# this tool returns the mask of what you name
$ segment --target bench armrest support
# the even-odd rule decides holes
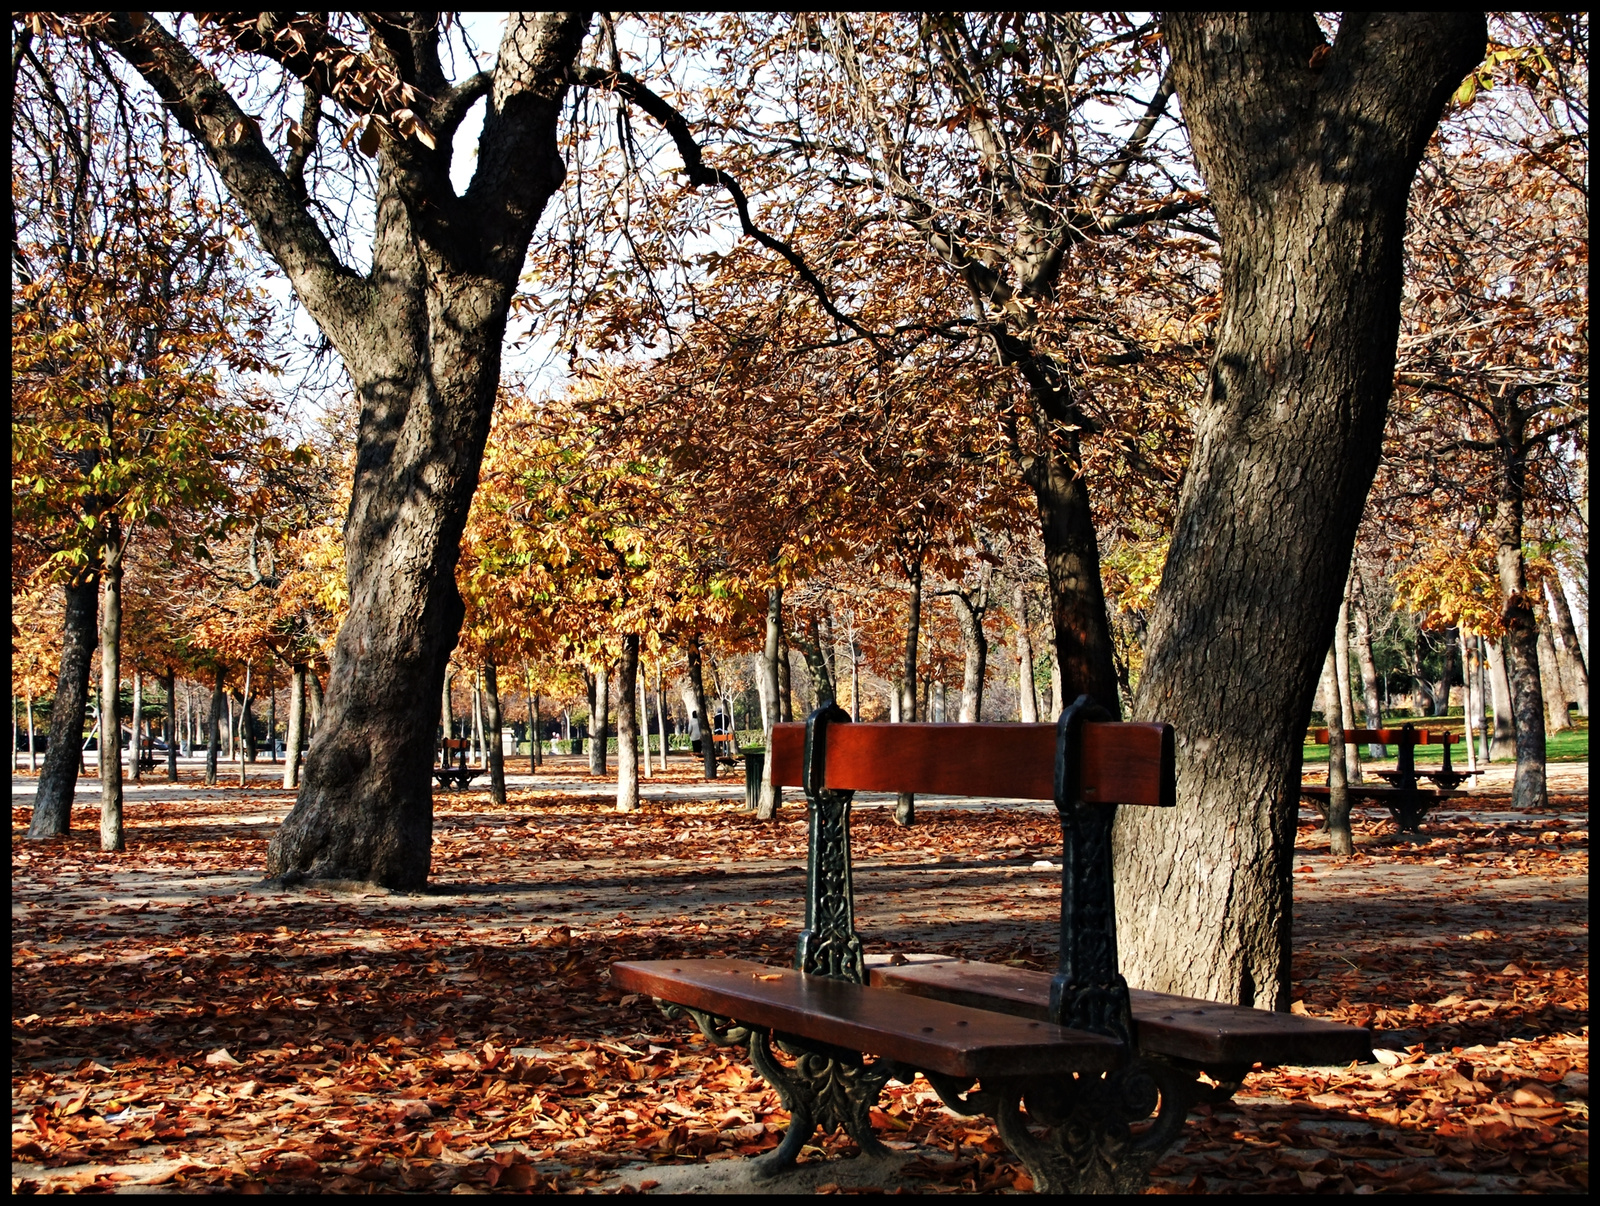
[[[805,925],[798,940],[794,967],[801,972],[863,984],[867,983],[862,940],[854,928],[849,816],[854,791],[827,789],[822,785],[829,726],[850,722],[850,716],[831,701],[814,710],[806,721],[803,784],[809,803],[808,865]]]

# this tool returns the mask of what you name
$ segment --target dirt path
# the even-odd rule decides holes
[[[263,768],[248,788],[203,789],[186,765],[182,784],[131,788],[129,853],[110,859],[92,849],[93,794],[81,794],[72,823],[83,836],[46,848],[13,842],[13,1184],[71,1187],[266,1183],[281,1188],[604,1186],[631,1160],[633,1184],[695,1185],[693,1169],[771,1148],[785,1121],[774,1095],[742,1066],[607,985],[612,959],[728,953],[786,963],[801,919],[806,829],[798,800],[768,827],[743,812],[743,778],[705,785],[683,767],[645,785],[645,810],[618,817],[606,787],[570,760],[510,780],[511,803],[495,811],[482,791],[443,795],[436,808],[435,890],[424,896],[256,892],[266,840],[292,802]],[[1357,823],[1358,857],[1333,861],[1313,813],[1303,814],[1295,879],[1295,981],[1301,1009],[1378,1028],[1394,1066],[1255,1073],[1234,1105],[1191,1121],[1188,1146],[1159,1171],[1167,1189],[1554,1189],[1582,1187],[1587,1163],[1587,766],[1553,766],[1553,808],[1537,816],[1513,812],[1494,770],[1476,795],[1430,819],[1421,840],[1403,839],[1373,813]],[[917,828],[894,827],[884,801],[863,800],[855,821],[859,926],[871,949],[929,950],[1045,966],[1053,961],[1059,836],[1051,808],[955,807],[920,799]],[[1001,1190],[1019,1185],[1019,1172],[985,1123],[955,1119],[919,1084],[886,1095],[884,1120],[911,1163],[898,1174],[911,1188]],[[13,780],[14,838],[26,826],[32,779]],[[840,1183],[884,1181],[885,1170],[838,1165]],[[851,1150],[836,1136],[814,1153]]]

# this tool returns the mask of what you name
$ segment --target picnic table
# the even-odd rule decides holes
[[[1352,799],[1371,799],[1388,807],[1402,832],[1418,832],[1423,818],[1440,800],[1468,794],[1455,788],[1483,772],[1455,770],[1451,763],[1451,746],[1462,736],[1447,730],[1421,728],[1408,724],[1396,729],[1348,729],[1343,731],[1346,743],[1370,743],[1395,744],[1398,748],[1396,770],[1371,772],[1386,781],[1385,785],[1351,783],[1347,789]],[[1437,769],[1418,770],[1415,760],[1416,747],[1442,745],[1442,763]],[[1322,811],[1326,811],[1329,788],[1327,784],[1302,784],[1301,794]],[[1319,728],[1313,735],[1317,744],[1327,744],[1331,735],[1329,728]],[[1437,785],[1432,790],[1419,785],[1423,778]]]
[[[780,1146],[758,1166],[765,1177],[787,1168],[818,1128],[843,1127],[866,1154],[882,1153],[869,1115],[885,1083],[923,1077],[957,1114],[987,1114],[1043,1192],[1137,1192],[1152,1166],[1179,1136],[1192,1106],[1233,1092],[1253,1065],[1342,1063],[1370,1058],[1370,1031],[1312,1019],[1174,995],[1130,990],[1117,967],[1109,833],[1115,805],[1170,807],[1176,803],[1174,740],[1170,725],[1110,723],[1084,696],[1054,724],[855,724],[831,703],[814,712],[804,725],[776,724],[770,754],[774,784],[804,787],[810,808],[810,850],[805,922],[791,969],[729,958],[618,962],[611,971],[615,986],[652,996],[670,1017],[688,1016],[713,1043],[746,1048],[756,1069],[777,1090],[793,1120]],[[848,814],[856,790],[1054,800],[1063,828],[1061,947],[1055,974],[925,955],[869,958],[855,929]]]

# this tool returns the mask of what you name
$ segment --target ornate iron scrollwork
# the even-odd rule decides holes
[[[744,1046],[750,1037],[752,1031],[735,1020],[684,1005],[653,998],[656,1005],[668,1019],[676,1020],[686,1015],[693,1020],[703,1035],[718,1046]]]
[[[830,724],[849,723],[849,716],[830,701],[815,710],[807,719],[802,781],[810,804],[808,878],[805,924],[797,943],[795,966],[801,972],[864,984],[866,980],[863,945],[854,928],[849,816],[854,791],[837,791],[823,787],[827,733]]]
[[[805,1043],[787,1036],[776,1040],[777,1047],[796,1061],[792,1069],[779,1062],[771,1052],[772,1037],[764,1030],[752,1029],[749,1040],[750,1057],[758,1072],[778,1093],[792,1120],[779,1149],[758,1161],[757,1176],[767,1179],[792,1165],[805,1143],[814,1135],[819,1125],[826,1134],[841,1126],[867,1157],[881,1157],[888,1153],[871,1130],[870,1111],[888,1080],[900,1069],[887,1060],[866,1064],[860,1054],[828,1045]]]

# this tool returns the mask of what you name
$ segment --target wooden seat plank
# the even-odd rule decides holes
[[[824,786],[832,789],[1047,800],[1054,799],[1054,770],[1057,736],[1054,724],[983,724],[981,736],[965,725],[855,723],[830,726]],[[1170,725],[1089,723],[1083,725],[1081,782],[1083,799],[1094,803],[1175,806],[1175,744]],[[801,787],[805,725],[796,723],[773,726],[773,784]]]
[[[1401,798],[1413,793],[1418,800],[1432,802],[1438,799],[1471,796],[1472,792],[1456,789],[1434,788],[1416,788],[1413,792],[1408,788],[1362,784],[1349,784],[1347,789],[1352,796],[1365,796],[1380,799]],[[1301,796],[1326,797],[1329,793],[1329,785],[1325,784],[1302,784],[1300,790]]]
[[[1293,1014],[1286,1014],[1131,988],[1130,994],[1137,1046],[1141,1054],[1162,1056],[1215,1066],[1328,1065],[1371,1061],[1371,1031]],[[1052,975],[1042,971],[958,960],[927,960],[894,967],[875,959],[869,971],[871,985],[957,1005],[1040,1019],[1047,1019]]]
[[[1108,1071],[1123,1063],[1123,1045],[1112,1039],[1020,1017],[973,1009],[864,986],[738,959],[689,959],[615,963],[611,972],[613,985],[775,1031],[894,1060],[925,1071],[972,1077]]]

